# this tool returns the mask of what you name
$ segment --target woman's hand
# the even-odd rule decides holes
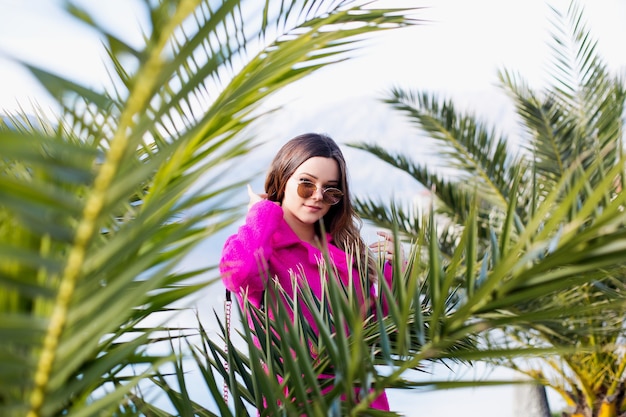
[[[392,261],[395,255],[394,253],[395,249],[394,238],[393,234],[388,232],[378,231],[377,235],[383,239],[369,245],[369,247],[375,254],[379,256],[383,256],[388,261]],[[403,264],[404,260],[404,254],[401,246],[399,246],[400,252],[398,255],[400,257],[399,259]]]
[[[248,183],[247,187],[249,199],[248,208],[248,210],[256,203],[263,200],[267,199],[267,195],[266,193],[256,194],[252,189],[250,185]]]

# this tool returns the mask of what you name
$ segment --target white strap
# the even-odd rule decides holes
[[[226,296],[224,306],[226,337],[224,350],[227,355],[228,353],[228,344],[230,340],[231,315],[232,305],[231,292],[228,290],[226,290]],[[223,394],[224,399],[227,405],[228,403],[228,388],[226,375],[224,379]],[[224,360],[224,369],[228,372],[229,370],[228,360]]]

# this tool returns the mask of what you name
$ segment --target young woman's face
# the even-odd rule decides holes
[[[327,188],[339,188],[340,175],[338,163],[333,158],[319,157],[312,157],[301,164],[287,182],[284,197],[282,202],[282,206],[287,223],[293,227],[312,226],[329,211],[331,205],[323,200],[323,190]],[[314,184],[317,188],[310,197],[306,198],[301,197],[298,192],[298,185],[303,182],[308,182]]]

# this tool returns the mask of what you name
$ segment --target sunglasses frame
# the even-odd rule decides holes
[[[335,187],[322,187],[322,201],[329,205],[335,205],[339,203],[342,199],[344,195],[343,191]],[[307,180],[298,181],[297,191],[298,195],[302,198],[310,198],[319,188],[316,184],[311,181]],[[328,199],[331,198],[329,194],[327,194],[328,191],[337,192],[340,194],[335,202]]]

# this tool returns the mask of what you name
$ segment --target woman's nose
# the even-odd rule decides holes
[[[317,200],[323,200],[323,188],[318,186],[313,194],[314,199]]]

